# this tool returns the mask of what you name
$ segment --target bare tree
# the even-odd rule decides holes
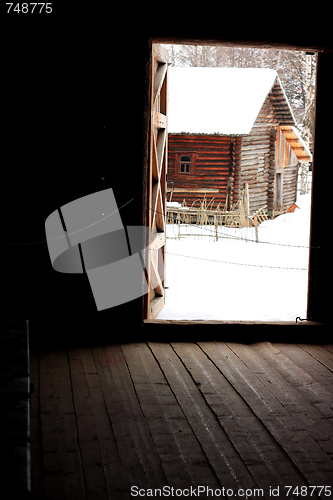
[[[294,52],[284,51],[284,60],[285,71],[283,83],[286,93],[291,104],[303,138],[308,147],[312,148],[313,129],[314,125],[315,97],[316,56],[312,54],[301,52]],[[300,194],[306,194],[308,191],[308,179],[309,163],[303,162],[301,168],[301,179]]]

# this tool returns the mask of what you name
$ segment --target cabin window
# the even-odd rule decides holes
[[[191,156],[181,155],[180,158],[180,172],[183,173],[190,173],[191,161]]]
[[[181,152],[176,154],[176,165],[179,165],[178,166],[177,170],[179,174],[183,174],[192,175],[195,173],[195,153],[190,153],[186,152],[182,153]]]

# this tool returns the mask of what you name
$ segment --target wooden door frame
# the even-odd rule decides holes
[[[167,75],[167,52],[157,44],[150,43],[149,48],[149,62],[146,75],[147,84],[149,109],[145,116],[146,124],[145,144],[144,189],[145,210],[143,215],[145,224],[149,229],[149,238],[150,242],[147,261],[147,272],[148,292],[143,298],[143,310],[142,315],[143,319],[150,319],[155,317],[165,304],[165,254],[166,196],[167,150],[167,108],[168,104]]]
[[[326,59],[325,63],[325,55],[331,62],[333,59],[333,46],[326,49],[322,47],[291,44],[284,44],[272,42],[266,43],[259,41],[234,40],[232,41],[216,39],[210,39],[205,37],[199,38],[182,38],[178,36],[154,36],[149,38],[149,51],[151,54],[151,48],[153,44],[168,44],[209,45],[231,47],[251,47],[299,51],[310,51],[317,54],[317,59],[316,63],[317,67],[316,88],[315,97],[316,101],[315,106],[315,132],[318,128],[317,117],[318,73],[321,68],[319,64],[319,57],[323,65],[323,76],[321,80],[321,88],[325,89],[325,75],[329,70],[329,65]],[[318,305],[318,299],[316,295],[321,286],[321,276],[316,273],[316,279],[314,284],[314,276],[311,270],[311,261],[316,263],[321,260],[317,255],[316,251],[310,250],[308,280],[307,305],[307,318],[315,313],[315,321],[310,324],[317,324],[320,319],[318,312],[323,312],[325,308]],[[317,195],[317,186],[314,182],[315,175],[312,175],[312,199],[310,229],[310,246],[314,246],[320,238],[317,231],[313,231],[314,191],[316,191],[316,196],[320,195],[319,181]],[[249,322],[218,321],[221,324],[238,324],[242,323],[250,325],[259,323],[255,321]],[[264,324],[271,325],[281,325],[281,322],[264,322]],[[315,141],[314,139],[313,150],[313,165],[315,165]],[[147,179],[147,165],[144,169],[144,185]],[[158,324],[158,320],[144,320],[144,323],[154,322]],[[321,121],[320,124],[323,125],[323,108],[320,114]],[[143,219],[147,222],[147,205]],[[148,158],[147,144],[145,150],[145,158]],[[152,111],[146,109],[145,115],[147,116]],[[325,318],[324,323],[327,323],[326,316],[322,316]],[[149,88],[149,82],[145,88]],[[204,320],[199,324],[205,324]],[[294,325],[300,325],[296,321]],[[147,126],[145,131],[149,132]],[[170,323],[177,323],[170,320]],[[151,67],[151,58],[149,66]],[[320,140],[322,147],[322,138]]]

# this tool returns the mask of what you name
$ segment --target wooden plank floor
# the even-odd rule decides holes
[[[34,385],[31,407],[32,490],[34,499],[81,500],[147,498],[179,497],[222,498],[329,498],[333,492],[333,345],[282,344],[265,342],[249,345],[219,342],[176,343],[138,343],[78,348],[31,353],[31,380]]]

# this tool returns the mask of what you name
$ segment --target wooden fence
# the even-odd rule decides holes
[[[222,241],[226,239],[237,239],[253,241],[258,241],[258,227],[246,227],[240,228],[234,227],[207,225],[202,225],[198,226],[191,224],[168,224],[166,227],[166,235],[167,239],[174,239],[178,240],[185,239],[207,241]]]
[[[168,237],[179,239],[188,236],[200,238],[198,239],[212,238],[216,241],[220,238],[226,238],[226,228],[234,229],[247,228],[254,228],[254,235],[250,236],[250,240],[254,237],[258,240],[257,228],[260,223],[268,219],[267,210],[267,205],[263,206],[253,214],[249,216],[248,209],[248,197],[245,189],[240,199],[237,203],[233,204],[230,210],[226,210],[227,204],[227,200],[223,209],[218,205],[216,209],[212,209],[214,197],[209,201],[205,198],[202,200],[196,200],[189,208],[186,204],[186,200],[184,199],[182,206],[167,206],[167,224],[175,227],[167,229]]]
[[[233,205],[230,210],[222,209],[219,206],[214,210],[210,208],[212,201],[208,202],[204,197],[203,201],[199,200],[199,204],[195,206],[195,201],[190,207],[186,206],[185,199],[182,206],[167,206],[167,224],[184,224],[207,225],[215,226],[238,227],[238,228],[255,226],[264,220],[268,220],[267,209],[267,205],[263,206],[253,214],[249,215],[246,210],[243,198]]]

